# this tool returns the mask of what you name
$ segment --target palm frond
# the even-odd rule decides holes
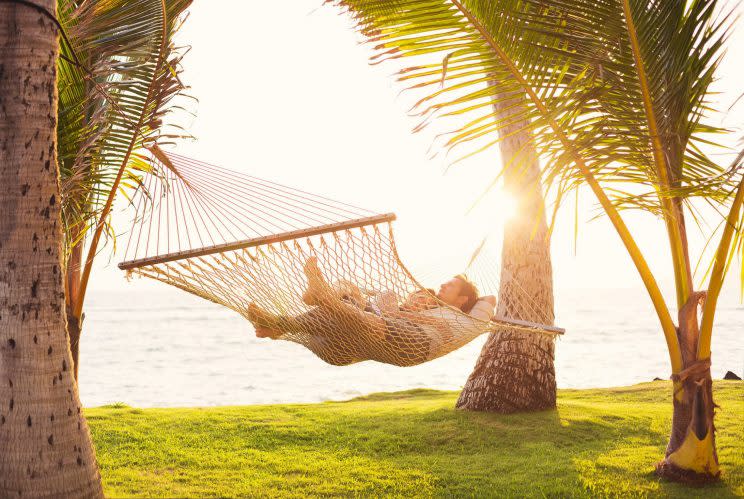
[[[519,123],[534,136],[534,144],[543,161],[543,184],[558,190],[557,200],[565,199],[564,191],[587,182],[617,230],[648,291],[664,331],[674,372],[681,370],[683,363],[677,332],[655,278],[618,209],[633,207],[661,215],[667,224],[674,266],[678,306],[686,304],[692,286],[686,244],[683,204],[695,196],[729,206],[729,219],[741,200],[733,195],[742,176],[719,166],[706,155],[701,147],[718,128],[702,122],[712,106],[706,97],[731,23],[728,17],[714,18],[717,0],[443,0],[338,0],[330,2],[347,8],[355,18],[359,29],[375,46],[374,62],[411,57],[426,61],[402,70],[407,87],[430,90],[414,107],[425,120],[446,117],[457,118],[444,148],[468,147],[472,155],[497,143],[505,131]],[[491,113],[489,104],[493,102],[508,110],[507,102],[521,102],[510,114]]]
[[[59,15],[73,47],[62,46],[63,57],[59,63],[59,112],[58,141],[64,221],[69,233],[83,233],[98,220],[120,169],[124,166],[126,182],[119,188],[125,189],[137,181],[134,157],[131,153],[149,144],[170,139],[183,133],[164,125],[166,115],[176,106],[175,100],[185,89],[179,78],[181,58],[184,50],[174,45],[172,39],[191,0],[102,0],[82,2],[77,0],[59,0]],[[81,238],[67,238],[68,252]]]
[[[662,215],[664,200],[672,197],[685,200],[699,196],[722,204],[735,179],[703,152],[701,146],[722,130],[703,121],[709,108],[708,92],[730,24],[729,17],[716,18],[717,1],[634,0],[630,2],[644,64],[651,87],[653,108],[671,181],[664,186],[656,169],[647,118],[642,102],[642,91],[621,0],[337,0],[329,2],[347,9],[374,50],[373,63],[407,59],[413,63],[399,71],[397,79],[408,88],[427,93],[413,107],[422,120],[417,130],[427,126],[435,118],[448,123],[452,130],[443,136],[443,149],[460,151],[461,158],[498,144],[501,131],[518,121],[527,120],[544,163],[544,182],[549,186],[575,186],[581,183],[560,181],[567,176],[578,178],[583,174],[573,166],[572,156],[579,154],[601,182],[632,182],[631,193],[619,188],[613,191],[613,203],[624,208],[638,208]],[[515,64],[525,83],[549,109],[549,117],[529,102],[514,109],[512,114],[497,119],[490,108],[494,100],[510,101],[524,94],[523,87],[515,83],[512,72],[505,68],[483,36],[462,12],[467,10]],[[547,125],[553,119],[570,139],[575,150],[570,153]]]

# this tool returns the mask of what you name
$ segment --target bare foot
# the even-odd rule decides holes
[[[303,270],[308,281],[308,288],[304,291],[302,296],[303,302],[310,306],[317,306],[319,303],[319,299],[316,287],[314,284],[317,280],[317,276],[320,272],[317,263],[317,257],[309,257],[304,265]]]
[[[251,303],[248,308],[248,318],[254,325],[258,337],[271,337],[269,336],[259,336],[259,329],[260,329],[267,333],[270,331],[278,331],[279,321],[277,316],[263,309],[254,303]]]
[[[307,304],[313,306],[319,305],[321,301],[327,300],[333,293],[332,289],[325,280],[319,267],[318,266],[317,257],[310,257],[306,262],[303,270],[308,281],[308,288],[303,294],[303,301]]]
[[[313,292],[309,287],[302,293],[302,299],[304,303],[310,306],[317,306],[319,302],[318,298],[315,292]]]
[[[280,330],[267,328],[262,326],[255,326],[255,331],[256,337],[261,338],[268,338],[275,339],[282,335],[282,333]]]

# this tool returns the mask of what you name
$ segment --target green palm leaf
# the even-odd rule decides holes
[[[148,144],[166,141],[182,134],[178,130],[164,127],[164,117],[175,107],[174,100],[185,89],[178,77],[182,50],[172,44],[172,38],[180,23],[181,15],[191,0],[103,0],[84,2],[76,0],[60,0],[58,14],[73,47],[63,46],[59,67],[59,107],[58,146],[63,202],[63,219],[67,229],[67,252],[82,240],[86,231],[96,224],[110,195],[119,171],[123,168],[123,181],[119,190],[138,184],[138,170],[145,166],[135,152]]]
[[[683,206],[692,198],[701,197],[728,217],[710,286],[717,293],[726,270],[720,256],[727,257],[733,226],[730,216],[738,214],[742,177],[735,169],[722,168],[707,155],[712,135],[723,131],[704,121],[712,107],[708,93],[731,22],[729,16],[715,17],[718,7],[716,0],[382,0],[328,0],[347,9],[374,49],[373,63],[407,58],[413,62],[398,73],[406,86],[426,93],[413,108],[423,119],[418,130],[434,119],[450,119],[451,130],[443,144],[446,149],[467,148],[462,158],[498,143],[501,132],[519,121],[526,121],[543,163],[543,184],[557,191],[557,200],[565,199],[564,192],[587,182],[619,233],[648,290],[661,321],[675,372],[683,366],[677,332],[655,279],[618,210],[633,207],[662,216],[667,226],[674,265],[678,304],[681,309],[691,297],[692,285]],[[516,103],[497,117],[491,111],[491,102]],[[519,164],[507,164],[504,168],[519,168]]]
[[[548,185],[575,186],[579,184],[559,179],[582,176],[573,166],[572,155],[578,153],[601,181],[612,183],[612,199],[619,208],[632,207],[663,214],[662,198],[702,197],[718,204],[727,201],[726,190],[736,181],[700,148],[719,128],[703,122],[708,108],[708,91],[730,23],[728,18],[715,19],[717,1],[688,2],[663,0],[630,2],[641,51],[651,87],[653,106],[667,161],[668,186],[661,183],[654,158],[646,114],[642,103],[642,88],[622,4],[619,0],[495,0],[423,0],[345,0],[330,2],[347,8],[374,49],[373,63],[412,58],[416,63],[401,70],[397,78],[409,88],[428,93],[415,104],[415,111],[424,119],[417,129],[424,127],[434,118],[449,119],[451,130],[442,144],[447,149],[464,149],[461,158],[498,143],[498,131],[527,116],[545,164],[544,175]],[[530,101],[515,108],[510,118],[497,121],[490,106],[494,99],[509,100],[525,92],[495,55],[484,34],[493,39],[515,64],[525,82],[550,111],[550,117],[538,111]],[[548,128],[547,118],[555,119],[576,149],[570,153]],[[463,11],[475,16],[483,32],[475,28]]]

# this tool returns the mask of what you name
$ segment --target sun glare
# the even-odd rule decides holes
[[[514,217],[517,213],[517,203],[514,196],[502,190],[498,193],[494,195],[495,201],[495,212],[498,214],[500,221],[505,222]]]
[[[490,226],[502,226],[517,214],[518,204],[514,196],[503,190],[495,190],[479,201],[477,205],[472,209],[471,215],[477,218]]]

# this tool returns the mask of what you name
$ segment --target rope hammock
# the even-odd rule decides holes
[[[234,310],[272,338],[298,342],[329,364],[344,365],[370,360],[401,366],[418,365],[456,350],[483,333],[506,329],[548,335],[563,334],[563,328],[500,317],[477,318],[445,304],[416,280],[399,259],[392,233],[393,214],[376,214],[354,206],[174,154],[155,151],[156,173],[146,173],[130,201],[137,211],[120,270],[158,280]],[[523,296],[524,307],[531,307],[529,296]]]

